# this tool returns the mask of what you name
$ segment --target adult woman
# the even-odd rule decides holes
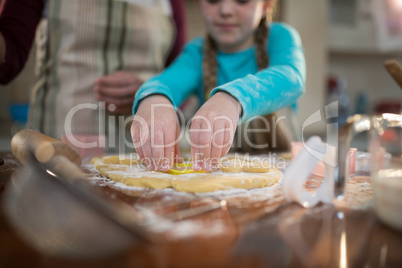
[[[115,114],[128,115],[131,109],[134,94],[143,81],[160,72],[179,53],[184,42],[184,23],[182,2],[178,0],[139,1],[135,0],[54,0],[50,1],[38,0],[3,0],[0,15],[0,58],[3,62],[0,66],[0,82],[6,83],[15,77],[24,65],[33,40],[34,35],[43,13],[45,20],[39,25],[36,37],[37,49],[37,69],[36,80],[31,99],[29,121],[30,126],[48,135],[59,138],[69,132],[73,134],[103,134],[102,125],[115,125],[116,118],[108,115]],[[99,102],[103,102],[108,113],[100,117]],[[106,134],[110,135],[112,130],[106,126]],[[71,118],[71,123],[65,120]]]

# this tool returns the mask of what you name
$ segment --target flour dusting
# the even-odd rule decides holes
[[[213,222],[213,224],[198,220],[186,220],[178,222],[170,222],[166,221],[161,224],[155,226],[151,226],[151,229],[156,233],[162,233],[171,239],[181,239],[196,236],[211,237],[218,236],[225,233],[226,228],[225,223],[221,220],[217,220]]]
[[[156,189],[143,188],[131,186],[102,177],[94,165],[89,164],[82,167],[89,173],[88,179],[91,183],[100,186],[106,186],[117,190],[129,195],[146,197],[158,197],[158,204],[165,206],[196,202],[201,201],[204,205],[210,202],[218,202],[225,199],[228,209],[241,209],[243,217],[248,215],[247,209],[265,207],[284,202],[280,186],[282,175],[281,171],[279,181],[272,186],[268,187],[252,189],[240,189],[236,188],[205,193],[195,193],[181,192],[172,188]],[[175,240],[180,239],[187,239],[195,236],[210,237],[214,237],[224,235],[228,228],[229,223],[220,218],[212,218],[207,221],[200,220],[195,217],[191,217],[178,221],[171,221],[163,217],[157,216],[154,202],[136,205],[135,208],[141,210],[147,218],[155,224],[150,224],[146,226],[154,233],[166,236],[167,238]],[[123,170],[112,171],[122,175],[140,176],[134,173],[141,173],[141,177],[146,173],[162,178],[173,177],[169,174],[152,171],[139,172],[138,168],[127,167]],[[188,179],[205,174],[191,173],[189,174],[175,175],[173,179],[178,180]],[[240,173],[235,175],[245,183],[243,179],[248,173]],[[234,175],[234,173],[229,174]]]

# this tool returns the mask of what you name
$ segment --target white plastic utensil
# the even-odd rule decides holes
[[[307,208],[317,205],[320,201],[326,203],[330,203],[334,197],[334,174],[336,163],[336,147],[326,144],[324,144],[318,136],[313,136],[305,143],[301,152],[293,160],[290,165],[286,170],[282,182],[282,191],[285,198],[289,201],[295,201]],[[324,161],[326,173],[320,188],[314,194],[303,190],[306,181],[319,161]]]

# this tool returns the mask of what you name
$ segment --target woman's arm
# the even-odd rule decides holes
[[[304,54],[303,49],[299,35],[296,30],[289,26],[284,24],[277,24],[272,26],[268,44],[268,50],[270,61],[269,67],[255,74],[251,74],[241,79],[238,79],[213,89],[211,96],[219,91],[225,91],[233,96],[240,102],[243,112],[242,117],[240,122],[244,122],[255,116],[264,115],[271,113],[285,107],[292,105],[305,92],[305,83],[306,71]]]
[[[35,35],[36,28],[41,18],[44,5],[44,0],[3,0],[0,9],[0,33],[4,40],[3,47],[0,40],[0,84],[6,84],[16,77],[23,68],[27,60]]]

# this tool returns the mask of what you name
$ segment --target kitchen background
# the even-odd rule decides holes
[[[320,135],[325,139],[326,133],[325,105],[332,100],[339,100],[340,105],[339,110],[341,123],[349,114],[383,112],[392,109],[400,111],[402,92],[383,66],[384,62],[389,59],[395,59],[402,63],[402,0],[278,0],[276,19],[287,23],[298,29],[303,42],[307,64],[307,80],[306,91],[299,101],[298,121],[301,128],[307,118],[317,111],[321,111],[322,120],[306,127],[303,131],[303,136]],[[13,82],[6,86],[0,86],[1,95],[0,102],[0,151],[10,150],[10,141],[12,134],[24,125],[13,119],[10,113],[10,105],[27,104],[33,83],[35,63],[34,47],[29,60],[22,73]],[[203,36],[204,30],[196,0],[184,0],[186,6],[187,36],[189,40],[197,36]]]

